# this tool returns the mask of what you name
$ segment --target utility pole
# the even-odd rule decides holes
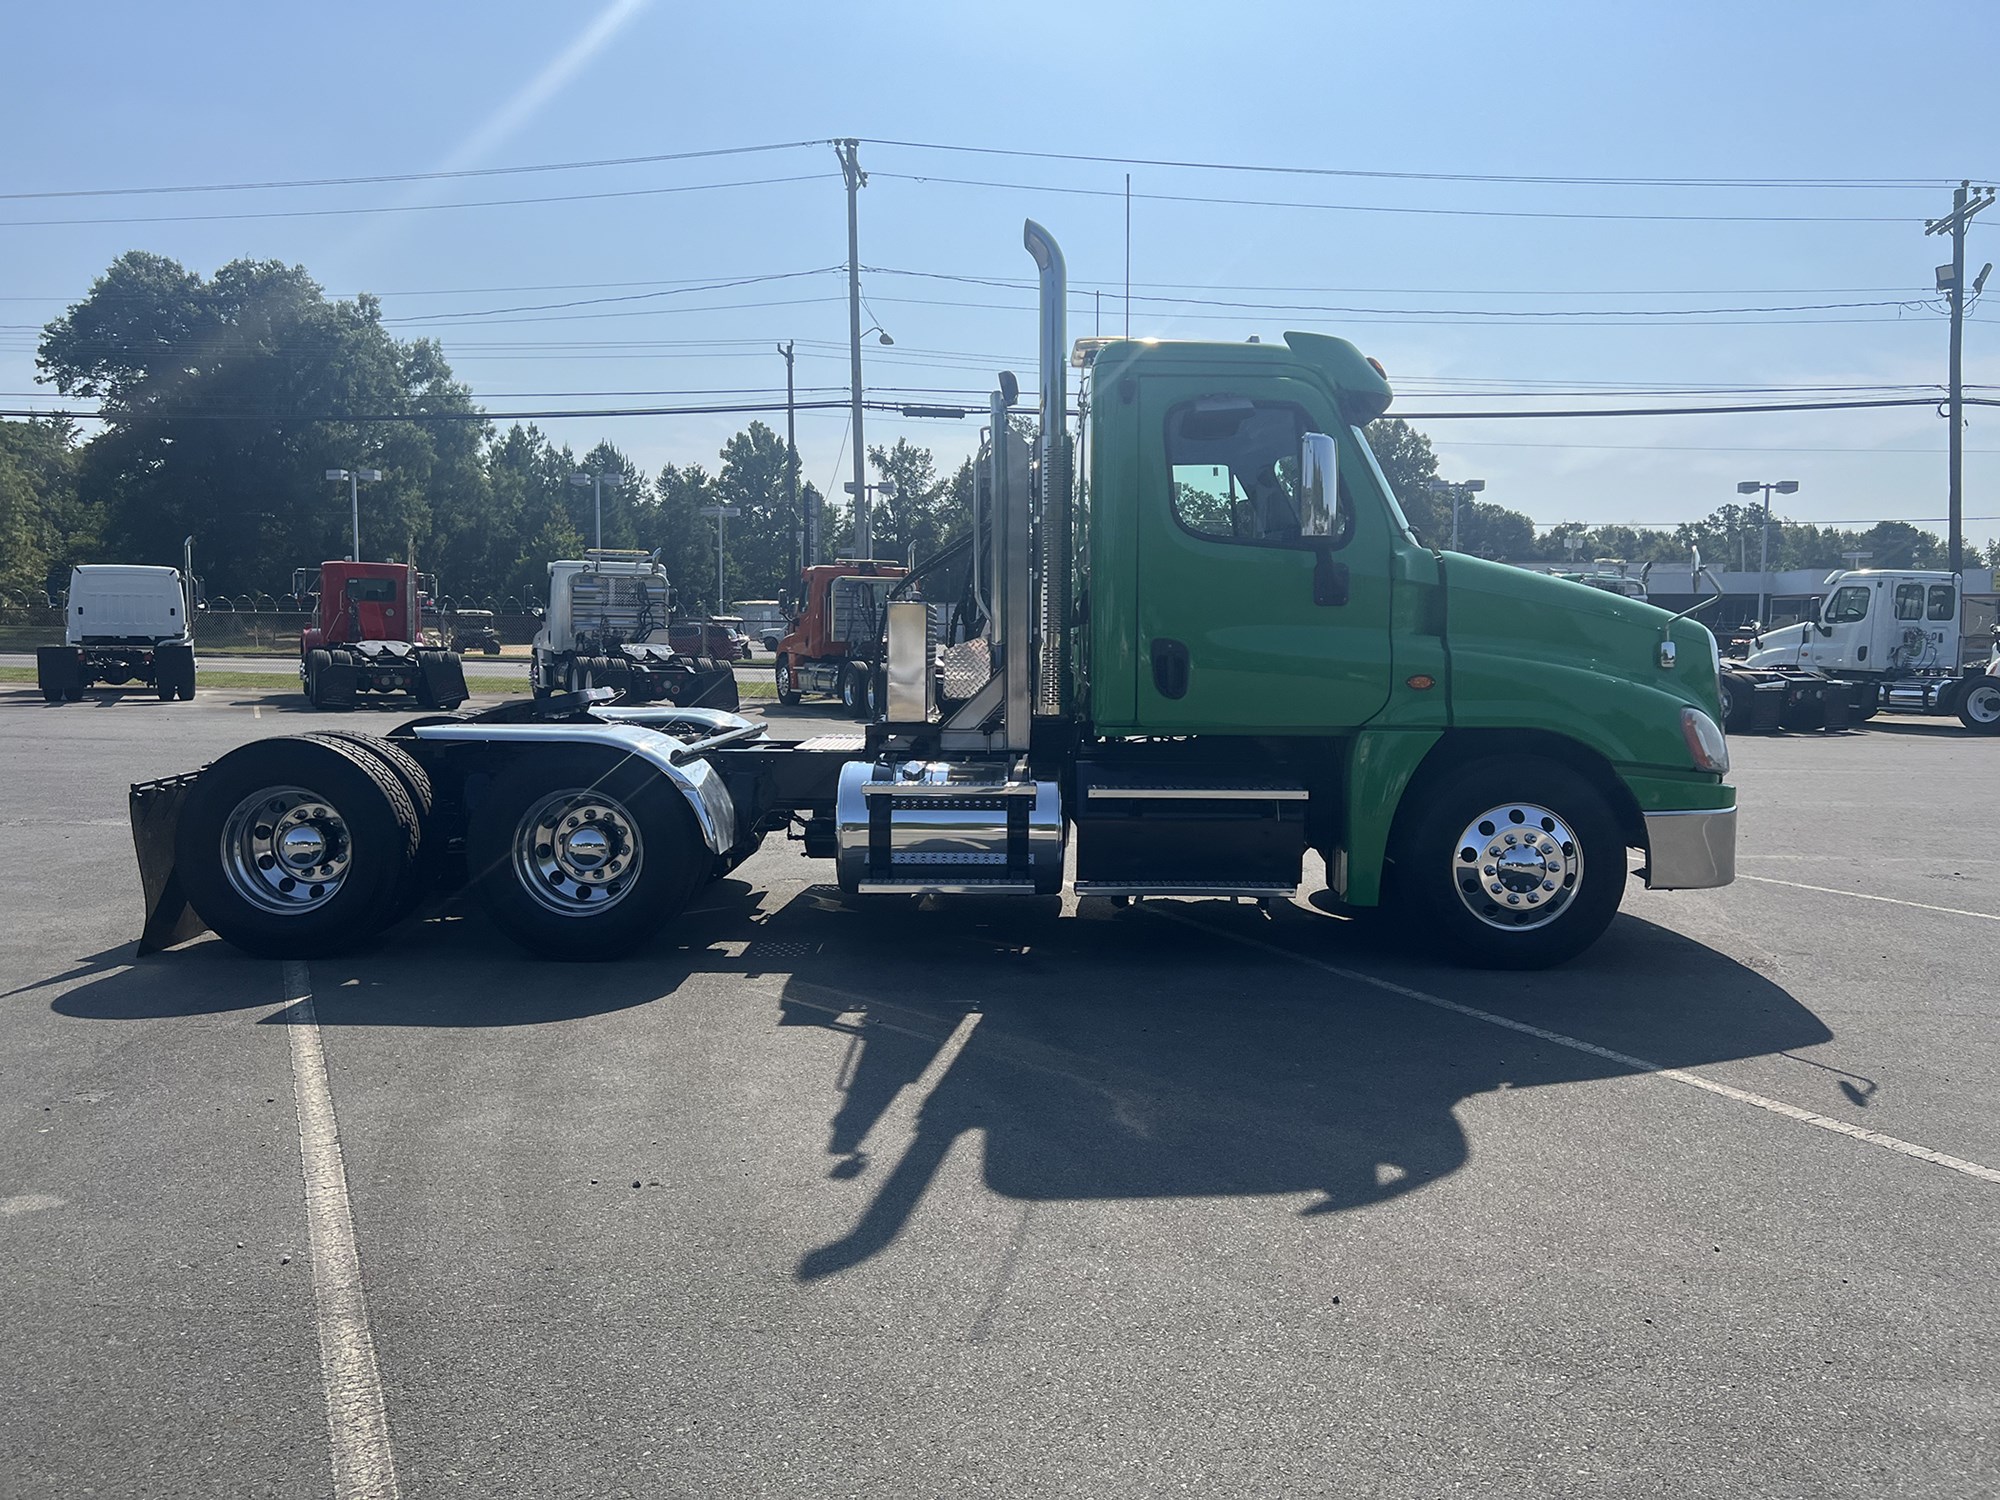
[[[784,358],[787,368],[787,454],[786,463],[788,492],[791,509],[796,519],[796,565],[791,572],[799,574],[812,563],[809,545],[813,532],[801,507],[798,478],[795,432],[794,340],[777,346],[777,352]]]
[[[1955,574],[1961,571],[1963,419],[1962,368],[1962,336],[1964,308],[1965,232],[1971,218],[1994,202],[1995,189],[1990,186],[1973,189],[1967,179],[1954,191],[1953,210],[1948,218],[1926,221],[1925,235],[1948,233],[1953,237],[1951,266],[1937,269],[1937,290],[1947,293],[1950,303],[1948,419],[1949,423],[1948,534],[1949,569]],[[1972,290],[1977,297],[1991,269],[1990,262],[1979,276]]]
[[[835,143],[846,187],[847,208],[851,376],[852,481],[855,498],[855,543],[859,557],[872,557],[866,484],[861,351],[862,330],[858,273],[858,191],[868,181],[858,164],[858,139],[847,138]]]

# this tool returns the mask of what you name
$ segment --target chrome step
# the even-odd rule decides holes
[[[1140,897],[1206,897],[1289,898],[1296,894],[1298,887],[1294,882],[1244,882],[1214,883],[1199,881],[1131,881],[1077,880],[1072,886],[1077,895]]]
[[[945,882],[914,879],[907,881],[885,881],[863,880],[854,889],[861,895],[916,894],[971,895],[1035,895],[1037,890],[1032,882],[997,877],[989,880],[969,878]]]
[[[1085,801],[1144,800],[1215,801],[1307,801],[1309,790],[1295,784],[1239,781],[1224,783],[1182,781],[1145,783],[1093,783],[1086,788]]]

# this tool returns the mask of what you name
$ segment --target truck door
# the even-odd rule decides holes
[[[1826,631],[1801,652],[1801,662],[1828,671],[1879,670],[1878,634],[1885,642],[1889,637],[1888,600],[1876,596],[1882,585],[1878,580],[1873,587],[1864,582],[1842,583],[1827,600],[1822,619]]]
[[[1364,723],[1387,702],[1390,669],[1390,534],[1386,516],[1354,503],[1347,476],[1359,472],[1354,434],[1335,418],[1323,393],[1301,382],[1259,378],[1234,391],[1209,379],[1161,376],[1141,380],[1135,659],[1137,727],[1154,733],[1322,731]],[[1309,430],[1335,434],[1341,447],[1338,508],[1331,538],[1301,539],[1297,503],[1300,439]]]

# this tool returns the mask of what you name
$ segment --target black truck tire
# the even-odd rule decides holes
[[[234,946],[259,957],[309,957],[342,952],[369,940],[383,924],[408,869],[421,853],[422,823],[407,793],[385,764],[358,748],[318,736],[258,740],[228,753],[200,774],[182,809],[176,834],[176,869],[189,903],[211,929]]]
[[[797,687],[792,685],[792,674],[789,657],[781,655],[777,658],[775,668],[776,696],[779,703],[785,706],[796,706],[801,700],[801,693]]]
[[[308,703],[315,709],[322,707],[322,675],[331,665],[330,652],[317,648],[307,652],[305,657],[304,688]]]
[[[1720,691],[1723,725],[1726,734],[1739,734],[1748,730],[1751,722],[1751,704],[1753,692],[1749,684],[1742,682],[1725,672],[1720,679]]]
[[[1408,928],[1442,944],[1449,957],[1469,967],[1521,970],[1542,968],[1565,962],[1596,942],[1617,912],[1627,875],[1626,845],[1606,799],[1581,774],[1558,762],[1530,755],[1512,755],[1463,766],[1415,791],[1410,822],[1397,830],[1390,896]]]
[[[849,716],[859,719],[862,715],[862,697],[861,672],[856,664],[849,662],[842,665],[839,671],[838,686],[839,698],[843,709]]]
[[[434,789],[426,771],[404,748],[388,740],[357,731],[335,729],[314,732],[306,738],[347,746],[378,761],[397,781],[410,801],[419,823],[421,837],[414,857],[407,862],[402,876],[385,909],[381,925],[383,931],[407,918],[420,906],[436,880],[444,841],[428,837],[430,816],[435,802]]]
[[[655,768],[640,759],[598,747],[531,750],[498,775],[471,820],[466,848],[472,884],[484,909],[504,934],[534,953],[560,959],[609,959],[629,951],[679,912],[708,876],[714,860],[679,789]]]
[[[1954,710],[1963,725],[1975,733],[1986,735],[2000,734],[2000,679],[1984,674],[1965,679],[1957,695]]]

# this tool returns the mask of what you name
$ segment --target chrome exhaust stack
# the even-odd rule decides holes
[[[1039,268],[1041,425],[1039,473],[1040,563],[1036,603],[1034,716],[1059,717],[1066,711],[1067,683],[1064,627],[1070,605],[1071,521],[1067,404],[1066,265],[1061,251],[1051,234],[1030,219],[1024,224],[1024,244]]]

